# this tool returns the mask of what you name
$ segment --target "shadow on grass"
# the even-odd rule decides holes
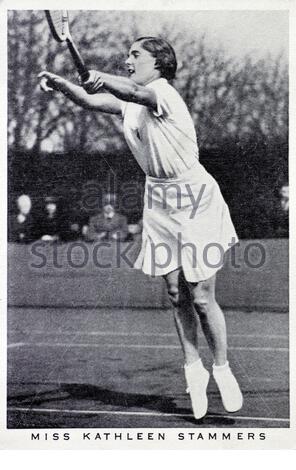
[[[67,427],[60,423],[65,419],[66,411],[63,415],[63,409],[84,409],[88,412],[85,414],[81,413],[81,419],[77,415],[75,420],[85,420],[86,415],[89,417],[97,415],[89,413],[90,409],[104,410],[105,406],[108,415],[108,410],[127,411],[131,409],[135,409],[139,412],[144,411],[154,411],[160,413],[176,414],[181,416],[169,416],[170,423],[164,416],[154,417],[162,422],[162,427],[171,426],[172,419],[175,423],[175,428],[183,422],[183,426],[187,422],[189,427],[212,427],[235,426],[235,417],[227,418],[218,414],[216,415],[212,414],[198,421],[192,416],[189,403],[187,409],[177,406],[173,397],[169,397],[157,395],[148,395],[115,391],[88,384],[63,383],[44,391],[15,395],[8,400],[8,407],[22,408],[26,408],[26,411],[9,411],[8,428],[15,428],[38,427],[38,423],[44,422],[44,418],[40,421],[35,411],[30,411],[30,408],[57,408],[61,410],[60,417],[45,418],[47,422],[47,427]],[[77,402],[81,403],[77,408]],[[82,406],[81,402],[85,402]],[[63,402],[63,406],[59,405]],[[41,411],[38,415],[42,415]]]
[[[127,408],[144,408],[150,410],[155,410],[164,413],[185,413],[189,410],[177,408],[173,397],[169,397],[158,395],[148,395],[118,391],[114,391],[96,386],[87,384],[65,384],[61,383],[55,388],[45,391],[18,394],[8,398],[8,406],[15,407],[31,407],[40,406],[44,404],[55,403],[63,401],[86,401],[97,402],[108,406],[119,407],[123,410]]]

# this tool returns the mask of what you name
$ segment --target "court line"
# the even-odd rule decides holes
[[[21,342],[19,343],[12,343],[7,346],[10,350],[11,348],[24,347],[66,347],[70,348],[74,347],[87,348],[115,348],[138,349],[173,349],[180,350],[182,346],[176,345],[165,345],[161,344],[159,345],[137,344],[108,343],[104,344],[88,343],[57,343],[37,342],[39,343],[31,342]],[[229,346],[227,350],[240,351],[252,351],[283,352],[289,352],[289,348],[263,347],[235,347]],[[201,349],[208,349],[202,346]]]
[[[43,408],[34,408],[12,407],[8,407],[6,411],[32,412],[43,413],[75,414],[87,414],[100,415],[105,414],[114,415],[137,416],[165,417],[193,417],[193,414],[187,413],[170,413],[148,412],[144,412],[118,411],[96,410],[65,409]],[[289,418],[281,418],[259,417],[242,416],[232,415],[214,415],[208,414],[205,418],[214,418],[233,419],[245,421],[257,421],[280,422],[290,422]]]
[[[156,333],[134,332],[125,332],[103,331],[103,330],[87,332],[76,331],[70,332],[71,331],[61,332],[54,331],[52,332],[47,332],[43,330],[29,330],[31,331],[23,330],[11,330],[10,333],[13,334],[37,334],[63,336],[116,336],[126,336],[131,337],[129,336],[162,337],[177,337],[177,333]],[[228,337],[239,338],[256,338],[263,339],[261,338],[272,339],[288,339],[288,335],[270,335],[248,334],[228,334]]]

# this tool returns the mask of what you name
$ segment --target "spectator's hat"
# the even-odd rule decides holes
[[[17,201],[19,203],[31,203],[31,199],[29,195],[25,194],[20,194],[22,195],[18,196]]]
[[[117,197],[116,196],[114,193],[106,193],[103,197],[103,205],[105,205],[109,204],[113,206],[115,206]]]
[[[46,196],[45,198],[45,202],[46,204],[51,203],[55,203],[55,204],[57,203],[57,199],[56,197],[51,195],[52,196]]]

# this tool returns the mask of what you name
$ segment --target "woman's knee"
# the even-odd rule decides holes
[[[179,289],[177,285],[173,284],[168,284],[167,287],[169,298],[174,307],[177,307],[179,304]]]
[[[180,270],[176,270],[172,272],[164,276],[163,276],[166,283],[168,295],[170,300],[174,307],[177,307],[179,304],[179,288]]]
[[[199,283],[192,293],[193,301],[195,307],[197,311],[200,315],[207,315],[210,311],[212,306],[215,301],[215,294],[211,283],[207,281],[203,281]]]

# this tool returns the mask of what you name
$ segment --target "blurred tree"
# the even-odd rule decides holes
[[[201,147],[215,147],[226,141],[257,141],[261,143],[270,139],[287,138],[288,128],[288,74],[287,65],[281,55],[274,61],[270,57],[256,61],[247,56],[239,62],[227,56],[222,48],[213,49],[208,46],[205,36],[201,36],[197,42],[192,38],[184,39],[183,35],[181,44],[176,47],[180,56],[184,59],[181,64],[175,84],[184,98],[190,110],[196,127],[198,139]]]
[[[37,74],[45,68],[67,77],[76,82],[77,76],[65,44],[57,44],[49,34],[43,11],[9,11],[8,22],[8,96],[9,104],[8,127],[8,135],[9,147],[16,150],[31,149],[37,153],[43,150],[67,152],[72,150],[83,151],[104,150],[107,144],[117,149],[122,147],[123,138],[117,131],[121,129],[119,124],[112,116],[102,115],[79,108],[60,94],[56,93],[46,95],[39,90]],[[112,36],[108,33],[115,18],[116,14],[112,14],[103,28],[98,24],[96,29],[93,24],[95,14],[85,11],[83,15],[73,14],[73,27],[80,47],[86,51],[84,55],[88,64],[93,68],[99,65],[108,71],[120,70],[122,74],[123,55],[118,60],[119,54],[117,44],[122,42],[123,31],[120,30]],[[107,48],[105,40],[110,44]],[[95,34],[89,32],[94,30]]]

